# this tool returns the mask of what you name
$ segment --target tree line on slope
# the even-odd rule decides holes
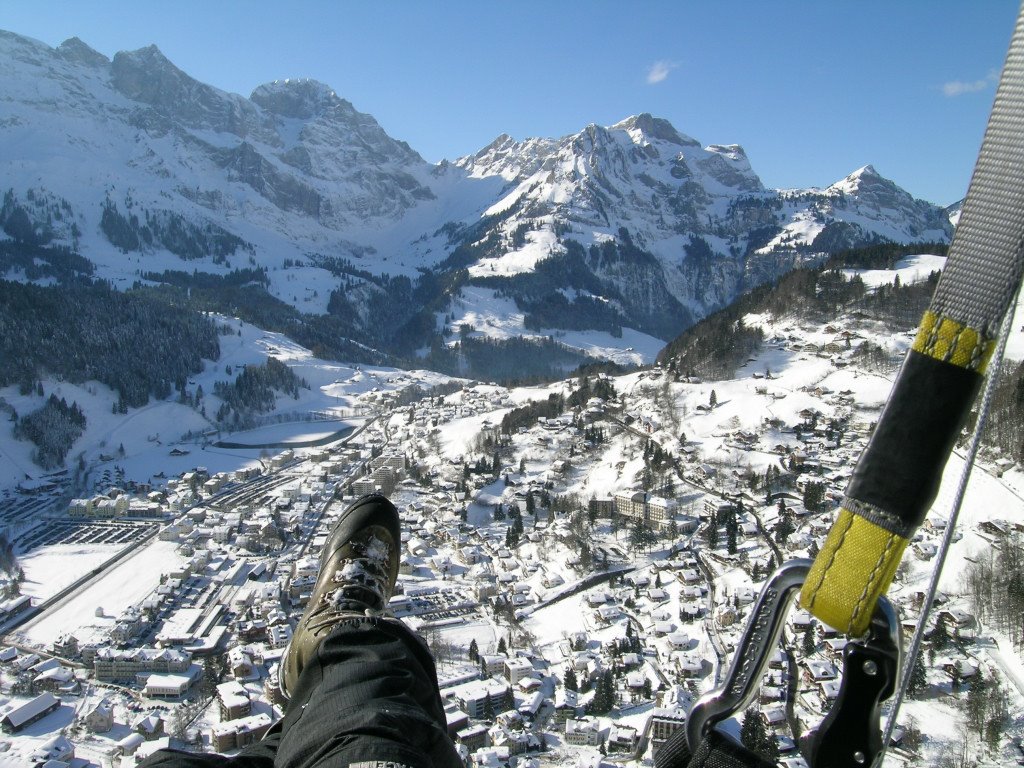
[[[263,413],[274,409],[278,391],[299,399],[299,388],[310,389],[308,383],[297,375],[284,363],[270,356],[263,365],[248,365],[238,374],[233,382],[217,381],[214,386],[214,393],[224,401],[216,414],[217,421],[221,423],[232,421],[237,426],[253,413]]]
[[[758,328],[750,328],[742,319],[749,314],[768,314],[821,324],[834,321],[846,313],[885,323],[893,332],[913,330],[927,307],[939,275],[934,272],[924,281],[907,285],[901,283],[898,276],[893,284],[869,290],[858,274],[846,274],[839,268],[860,268],[864,265],[891,267],[900,257],[920,251],[921,245],[887,245],[843,252],[820,268],[796,268],[773,283],[759,286],[726,307],[708,316],[668,344],[658,356],[658,362],[678,375],[697,376],[713,380],[732,378],[738,368],[763,342],[763,332]]]
[[[52,393],[42,407],[18,419],[14,428],[14,436],[19,439],[29,440],[36,445],[32,458],[35,463],[46,470],[62,467],[67,454],[86,426],[86,418],[76,401],[69,405],[63,397],[59,399]]]
[[[118,410],[144,405],[151,397],[166,398],[191,375],[203,369],[202,359],[216,360],[219,356],[218,330],[210,318],[155,299],[143,292],[120,292],[101,282],[73,282],[54,288],[0,280],[0,361],[0,386],[17,384],[24,395],[34,390],[41,379],[49,375],[77,383],[96,379],[119,394]]]

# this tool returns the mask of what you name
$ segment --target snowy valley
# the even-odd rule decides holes
[[[436,658],[450,732],[469,768],[648,766],[668,736],[682,727],[695,699],[722,683],[760,587],[779,563],[818,554],[857,458],[869,438],[935,283],[960,209],[917,200],[868,165],[823,188],[766,189],[740,145],[702,143],[648,113],[556,138],[499,138],[477,152],[433,165],[319,81],[277,80],[240,97],[192,79],[153,46],[107,58],[74,37],[56,48],[0,30],[0,195],[0,766],[58,764],[126,768],[161,746],[230,752],[260,737],[282,713],[277,666],[310,594],[328,530],[351,500],[378,489],[389,495],[403,514],[402,569],[390,609],[424,636]],[[1024,331],[1018,311],[991,423],[886,765],[1006,765],[1024,761],[1024,570]],[[800,746],[840,695],[844,638],[794,605],[755,704],[720,727],[785,768],[805,768]],[[918,617],[964,459],[960,448],[890,590],[906,646]]]
[[[390,607],[426,637],[436,657],[452,733],[473,765],[596,764],[602,759],[644,762],[684,719],[692,700],[721,681],[758,587],[778,561],[812,554],[820,547],[854,462],[891,387],[895,366],[913,338],[859,312],[844,312],[825,324],[768,312],[743,317],[765,340],[727,380],[705,380],[662,365],[616,375],[595,372],[547,385],[510,388],[427,373],[322,362],[288,339],[227,318],[218,360],[188,382],[184,396],[114,415],[115,394],[103,384],[45,381],[44,391],[75,398],[87,416],[85,471],[27,480],[9,473],[1,505],[20,595],[4,604],[7,647],[1,660],[6,714],[57,704],[52,712],[1,741],[0,764],[21,765],[35,753],[68,751],[96,765],[127,765],[163,743],[229,750],[262,732],[280,714],[275,668],[316,573],[316,554],[331,523],[352,497],[380,487],[399,504],[405,532],[400,588]],[[901,714],[891,764],[929,765],[962,748],[986,766],[1011,763],[1024,712],[1019,624],[965,587],[964,574],[1019,548],[1024,477],[1015,461],[990,452],[975,473],[922,658],[922,676]],[[794,608],[753,714],[723,726],[793,767],[803,764],[795,746],[836,699],[843,639]],[[201,415],[218,407],[217,385],[230,367],[259,367],[272,357],[283,362],[304,382],[248,429],[218,433]],[[913,624],[962,461],[953,457],[935,505],[890,593],[908,629]],[[849,269],[871,292],[926,283],[943,258],[912,255],[889,269]],[[959,726],[965,706],[999,724],[981,735]],[[7,439],[2,450],[20,466],[32,467],[26,444]],[[10,387],[0,393],[21,410],[25,399]]]

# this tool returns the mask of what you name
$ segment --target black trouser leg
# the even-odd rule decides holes
[[[321,642],[315,658],[303,669],[285,719],[276,764],[283,768],[335,768],[363,762],[392,762],[415,768],[461,768],[462,764],[448,736],[445,715],[438,690],[434,663],[423,641],[397,619],[360,618],[344,621]]]
[[[396,619],[355,618],[342,621],[321,643],[315,657],[304,667],[283,721],[275,725],[263,740],[233,757],[160,751],[141,764],[145,768],[322,768],[339,768],[362,763],[376,764],[384,762],[415,768],[462,768],[462,762],[447,734],[445,715],[438,690],[434,663],[423,641]]]

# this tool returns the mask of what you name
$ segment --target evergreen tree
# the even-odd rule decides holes
[[[497,653],[502,655],[507,653],[508,649],[505,638],[501,637],[498,642],[497,649]]]
[[[780,544],[785,545],[789,537],[795,530],[795,525],[793,521],[792,515],[788,513],[784,513],[779,519],[775,527],[775,535],[776,541]]]
[[[813,626],[809,624],[803,632],[802,641],[802,651],[804,656],[808,657],[814,653],[816,645]]]
[[[803,494],[803,503],[806,509],[811,512],[816,512],[821,510],[824,504],[825,496],[825,487],[823,483],[819,482],[808,482],[805,486]]]
[[[924,690],[927,683],[927,678],[926,671],[921,654],[918,654],[915,659],[908,687],[908,692],[911,696],[915,696]]]
[[[747,709],[743,716],[741,727],[740,737],[742,744],[752,751],[760,753],[765,741],[766,731],[764,721],[758,712],[753,709]]]
[[[709,405],[712,409],[716,407],[718,403],[718,397],[716,392],[713,388],[710,394],[709,401]]]
[[[705,535],[706,541],[709,549],[713,549],[717,548],[719,539],[719,532],[718,527],[714,519],[712,519],[706,524]]]
[[[950,637],[945,622],[940,619],[936,624],[935,628],[929,636],[933,648],[939,651],[943,650],[950,644]]]
[[[473,662],[479,661],[479,651],[477,642],[474,637],[471,641],[468,651],[468,658]]]
[[[564,686],[567,690],[574,691],[578,691],[579,688],[577,678],[575,671],[572,667],[569,667],[566,672],[564,678]]]

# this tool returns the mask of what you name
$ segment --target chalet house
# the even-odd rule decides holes
[[[10,711],[0,719],[0,725],[5,733],[16,733],[60,708],[62,702],[51,693],[46,692],[23,704]]]
[[[804,662],[804,679],[810,683],[816,683],[827,680],[834,680],[838,677],[836,669],[831,662],[813,659]]]
[[[942,664],[943,671],[952,679],[967,680],[976,676],[979,670],[978,665],[967,659],[960,658],[953,661],[948,661]]]
[[[0,623],[4,622],[12,617],[32,608],[31,599],[28,595],[22,595],[0,602]]]
[[[601,734],[599,723],[595,720],[590,720],[586,719],[580,720],[570,719],[565,722],[565,742],[577,746],[598,746],[601,742]]]
[[[699,678],[703,671],[703,662],[700,656],[694,653],[688,652],[674,652],[671,657],[677,670],[684,678],[691,679]]]
[[[81,687],[72,669],[63,666],[58,664],[39,673],[32,681],[32,688],[34,692],[50,691],[56,693],[69,694],[73,695],[79,692]]]
[[[109,701],[104,699],[87,712],[85,716],[85,723],[88,730],[93,733],[104,733],[108,732],[112,729],[114,722],[113,708]]]
[[[164,733],[164,721],[155,711],[139,716],[132,724],[132,730],[136,733],[142,735],[147,742],[162,737]]]
[[[1008,536],[1012,530],[1012,526],[1006,520],[992,519],[981,521],[978,526],[981,531],[992,536],[1000,537],[1000,538]]]
[[[781,727],[786,724],[786,712],[784,707],[780,706],[769,706],[760,710],[760,715],[765,725],[769,730]]]
[[[236,646],[229,651],[228,658],[228,662],[233,676],[237,679],[245,679],[251,677],[255,672],[255,668],[250,654],[245,651],[242,647]]]
[[[685,650],[689,647],[690,639],[686,633],[680,632],[672,632],[665,635],[670,648],[674,650]]]
[[[557,724],[564,724],[567,720],[574,719],[578,716],[580,709],[578,692],[559,687],[555,694],[554,705],[554,719]]]
[[[56,735],[36,747],[29,757],[33,764],[46,767],[53,765],[70,765],[75,757],[75,748],[72,742],[63,735]]]
[[[73,659],[79,655],[79,644],[77,638],[73,635],[69,633],[62,633],[54,642],[52,648],[54,655],[62,657],[66,659]]]
[[[626,752],[631,753],[636,749],[638,738],[638,734],[636,729],[625,725],[613,725],[609,731],[607,742],[607,748],[609,752]]]

